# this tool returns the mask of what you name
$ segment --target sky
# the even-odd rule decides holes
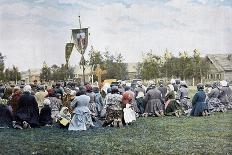
[[[158,55],[163,55],[166,48],[177,56],[180,51],[186,51],[191,55],[194,49],[198,49],[202,55],[216,53],[232,53],[232,0],[9,0],[0,0],[0,52],[6,56],[5,65],[8,67],[16,66],[21,70],[26,70],[34,68],[41,68],[44,61],[49,65],[65,63],[64,52],[66,43],[71,41],[71,28],[79,28],[78,16],[80,15],[82,27],[89,27],[89,43],[86,52],[86,58],[91,46],[98,50],[103,51],[108,50],[115,54],[122,53],[126,62],[136,62],[141,60],[143,54],[150,51]],[[80,55],[75,48],[70,59],[70,65],[78,64],[80,60]]]

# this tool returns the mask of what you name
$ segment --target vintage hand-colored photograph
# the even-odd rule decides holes
[[[232,0],[0,0],[0,146],[0,154],[4,155],[33,154],[48,155],[57,154],[61,155],[72,154],[120,154],[136,155],[197,154],[232,154],[232,7]]]

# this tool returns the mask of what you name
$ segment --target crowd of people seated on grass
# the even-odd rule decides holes
[[[162,81],[156,84],[150,80],[148,87],[143,86],[142,82],[138,80],[136,87],[132,87],[128,86],[123,83],[100,90],[97,86],[87,84],[78,87],[68,86],[62,86],[62,84],[58,83],[50,88],[48,88],[43,85],[22,85],[18,86],[12,85],[0,84],[0,128],[12,128],[19,129],[34,128],[44,126],[50,126],[62,128],[69,130],[87,130],[88,128],[109,127],[109,126],[116,127],[128,126],[134,123],[138,117],[157,117],[172,116],[176,117],[199,116],[206,116],[211,115],[216,112],[225,112],[228,110],[232,109],[232,92],[227,81],[213,82],[212,85],[205,85],[201,83],[196,85],[197,90],[194,96],[190,100],[188,87],[185,81],[171,80],[170,84],[166,84]]]

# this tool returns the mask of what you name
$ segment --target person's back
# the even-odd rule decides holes
[[[188,98],[188,88],[184,87],[181,87],[178,91],[177,95],[179,99]]]
[[[218,97],[220,93],[219,89],[216,87],[212,89],[208,95],[209,98],[218,98]]]
[[[7,128],[12,127],[12,116],[10,111],[8,107],[7,106],[0,103],[0,128]]]
[[[34,125],[38,125],[39,113],[38,105],[34,96],[33,96],[28,92],[26,92],[20,97],[18,105],[18,109],[16,111],[16,117],[22,121],[27,121],[27,123]]]
[[[44,100],[48,93],[41,90],[41,91],[35,93],[35,97],[39,108],[40,111],[44,105],[43,104]]]
[[[87,107],[88,104],[90,100],[90,97],[86,95],[81,95],[76,97],[74,97],[76,98],[72,101],[70,106],[73,108],[83,107]]]
[[[155,99],[161,99],[161,92],[156,88],[152,88],[154,89],[149,90],[147,93],[149,97],[148,100]]]
[[[228,92],[227,87],[222,87],[220,91],[219,97],[218,95],[220,101],[224,104],[228,103],[229,101],[228,93],[227,90]]]
[[[122,95],[115,93],[110,95],[109,95],[107,99],[107,103],[109,107],[110,105],[110,109],[117,110],[122,110]]]
[[[49,106],[50,105],[44,105],[44,106],[41,110],[39,118],[39,121],[40,125],[44,126],[47,125],[52,125],[51,109]]]
[[[167,93],[167,87],[166,87],[162,85],[162,87],[161,85],[158,89],[160,92],[161,90],[162,98],[165,98],[165,96]]]

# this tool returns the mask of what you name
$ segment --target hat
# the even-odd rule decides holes
[[[44,101],[44,105],[50,105],[50,103],[51,103],[49,99],[45,99]]]

